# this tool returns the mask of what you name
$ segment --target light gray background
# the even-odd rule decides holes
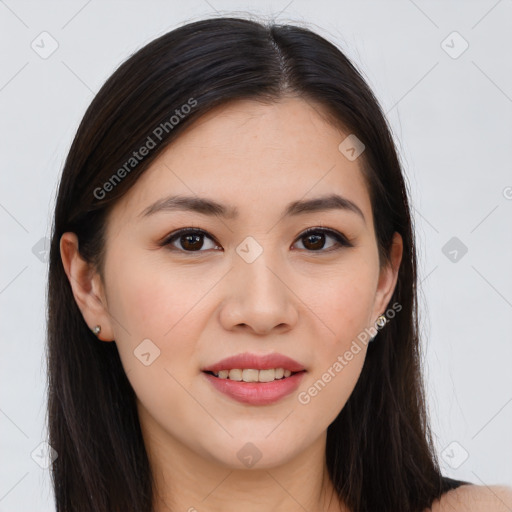
[[[414,205],[420,269],[423,340],[430,410],[437,446],[446,475],[480,484],[512,484],[512,198],[512,149],[512,1],[319,1],[291,0],[253,2],[216,0],[183,2],[157,1],[71,1],[65,2],[0,0],[0,139],[1,157],[0,220],[2,239],[0,274],[1,350],[0,425],[1,436],[0,511],[54,511],[49,474],[32,460],[31,454],[45,438],[45,292],[46,266],[40,240],[49,236],[56,184],[69,146],[86,107],[105,80],[121,62],[147,42],[185,22],[208,16],[248,11],[290,22],[305,23],[341,47],[361,70],[387,113],[401,154]],[[58,49],[45,60],[30,47],[33,41],[42,48],[40,33],[46,30],[58,43]],[[453,247],[442,248],[454,236],[468,248],[467,254],[449,252]],[[470,47],[455,59],[465,42],[452,32],[457,31]]]

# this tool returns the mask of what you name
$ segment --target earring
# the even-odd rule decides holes
[[[386,324],[387,323],[387,319],[384,315],[380,315],[376,321],[375,323],[377,330],[379,330],[383,328]],[[377,333],[376,335],[371,338],[370,337],[370,342],[373,342],[377,336]]]
[[[387,322],[387,318],[383,315],[380,315],[376,321],[377,329],[380,329],[385,326]]]
[[[100,325],[96,325],[93,329],[91,329],[93,333],[97,336],[98,336],[101,330],[101,326]]]

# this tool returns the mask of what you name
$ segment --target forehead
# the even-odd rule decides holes
[[[113,214],[135,218],[150,204],[170,194],[196,195],[210,198],[236,208],[242,218],[247,211],[280,215],[283,205],[298,200],[334,193],[340,194],[358,204],[367,219],[371,219],[371,206],[365,181],[361,170],[362,158],[350,161],[337,148],[348,135],[327,121],[321,106],[298,98],[286,98],[273,103],[263,103],[252,100],[238,100],[216,108],[195,121],[165,149],[114,208]]]

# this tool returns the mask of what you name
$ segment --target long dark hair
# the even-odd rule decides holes
[[[381,264],[387,261],[393,233],[399,231],[403,240],[403,255],[395,291],[389,303],[399,303],[403,308],[368,347],[365,363],[355,388],[343,410],[328,428],[326,455],[329,475],[340,498],[355,512],[422,511],[450,485],[442,478],[429,429],[420,363],[416,288],[417,276],[415,244],[407,191],[391,133],[380,107],[358,70],[337,47],[306,28],[231,18],[215,18],[190,23],[161,36],[135,53],[107,80],[86,111],[66,159],[58,191],[50,253],[48,289],[48,408],[49,442],[58,455],[51,468],[57,512],[148,512],[152,510],[154,484],[138,420],[134,391],[126,378],[115,343],[99,342],[86,325],[74,298],[60,258],[59,242],[64,231],[76,232],[81,256],[103,273],[105,221],[112,205],[134,184],[161,151],[195,120],[213,108],[234,99],[254,99],[269,103],[291,93],[322,107],[333,123],[359,138],[367,147],[361,157],[371,201]],[[147,144],[150,136],[155,146],[142,159],[132,162],[133,151]]]

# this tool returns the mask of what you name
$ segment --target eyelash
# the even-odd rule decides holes
[[[345,247],[353,247],[353,244],[342,234],[334,230],[326,228],[320,228],[309,228],[299,235],[296,240],[297,241],[312,234],[324,234],[330,236],[335,240],[337,245],[326,250],[323,249],[315,250],[300,249],[310,253],[328,253],[339,250]],[[172,244],[175,240],[179,240],[183,236],[189,234],[199,234],[210,239],[216,244],[220,246],[217,241],[204,230],[200,228],[187,228],[183,228],[172,233],[163,240],[160,244],[162,246],[167,246],[169,250],[192,254],[206,252],[209,250],[186,251],[188,250],[175,248]]]

